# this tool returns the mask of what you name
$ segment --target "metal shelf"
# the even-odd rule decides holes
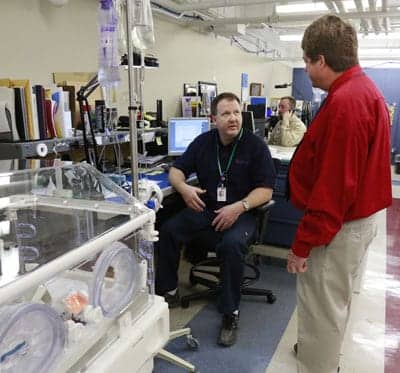
[[[65,152],[82,147],[83,145],[83,137],[75,137],[71,138],[57,138],[41,140],[35,140],[23,142],[0,142],[0,160],[15,159],[21,159],[39,157],[40,149],[47,147],[47,154],[51,154]],[[112,145],[112,144],[129,142],[129,132],[121,131],[110,133],[109,135],[101,134],[96,135],[96,142],[98,146]],[[90,136],[88,141],[91,141]]]

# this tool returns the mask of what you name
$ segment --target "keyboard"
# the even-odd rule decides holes
[[[150,167],[154,166],[158,163],[165,159],[167,157],[166,155],[146,156],[139,154],[138,158],[138,162],[140,166],[146,167]]]

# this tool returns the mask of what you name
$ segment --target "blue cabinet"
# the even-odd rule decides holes
[[[275,199],[275,204],[271,209],[266,231],[262,241],[265,244],[277,246],[290,247],[294,238],[297,227],[298,224],[303,215],[302,211],[294,207],[286,198],[286,189],[288,173],[288,163],[286,162],[281,164],[280,168],[278,171],[273,196],[274,201]]]

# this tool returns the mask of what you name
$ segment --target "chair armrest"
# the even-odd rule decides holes
[[[275,203],[275,201],[271,199],[267,202],[255,208],[255,212],[258,214],[262,214],[270,210],[270,209]]]
[[[256,244],[258,244],[264,235],[266,228],[269,215],[270,211],[270,209],[275,203],[275,201],[271,199],[271,200],[255,208],[255,214],[257,222],[256,235],[255,233],[254,242]]]

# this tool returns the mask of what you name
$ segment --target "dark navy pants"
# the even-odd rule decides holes
[[[206,210],[202,212],[196,212],[188,208],[186,208],[171,218],[161,227],[159,241],[157,245],[158,251],[158,257],[156,273],[156,290],[159,295],[177,288],[178,280],[177,274],[180,258],[181,247],[194,239],[192,238],[207,236],[207,241],[215,242],[215,248],[217,256],[221,261],[221,269],[222,273],[221,282],[222,287],[219,302],[219,311],[224,314],[229,314],[238,309],[241,295],[240,291],[244,269],[244,257],[247,251],[248,243],[255,234],[256,224],[255,216],[251,213],[242,213],[230,229],[216,233],[211,223],[215,217],[214,213]]]

